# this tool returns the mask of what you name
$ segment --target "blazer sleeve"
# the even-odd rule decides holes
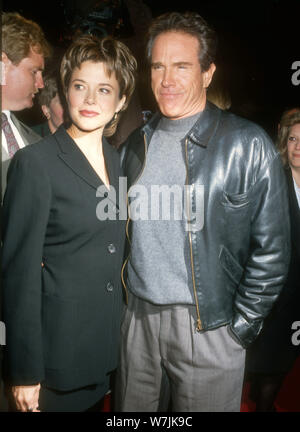
[[[3,296],[3,317],[6,328],[5,367],[5,378],[11,385],[31,385],[42,381],[44,377],[41,307],[41,300],[42,286],[41,279],[43,248],[50,209],[51,195],[50,181],[41,157],[30,146],[17,152],[10,165],[8,173],[8,181],[3,208],[3,249],[2,260]]]

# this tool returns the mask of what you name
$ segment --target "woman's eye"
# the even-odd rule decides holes
[[[83,85],[79,84],[74,84],[74,88],[77,90],[81,90],[83,87]]]
[[[288,139],[288,141],[293,142],[297,139],[296,138],[292,136],[291,135]]]
[[[99,92],[105,94],[109,94],[110,93],[109,89],[105,88],[101,88],[100,87]]]

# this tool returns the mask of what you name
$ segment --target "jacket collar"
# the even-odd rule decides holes
[[[58,129],[53,136],[56,140],[60,151],[58,155],[69,167],[76,174],[92,187],[97,190],[99,186],[105,185],[90,164],[87,159],[73,140],[66,131],[63,125],[58,128]],[[118,173],[114,161],[115,155],[115,151],[107,141],[103,137],[103,152],[110,183],[116,189],[118,189]]]
[[[11,111],[10,116],[12,121],[20,134],[25,146],[36,142],[42,139],[41,138],[41,137],[30,128],[20,121],[18,119]]]
[[[205,108],[200,114],[199,112],[199,117],[195,124],[189,132],[187,138],[192,142],[204,148],[208,146],[211,140],[212,140],[217,129],[222,111],[213,104],[208,101],[207,100]],[[162,116],[160,113],[156,113],[145,126],[141,128],[141,134],[145,133],[147,137],[147,142],[149,143],[154,131],[156,128]]]

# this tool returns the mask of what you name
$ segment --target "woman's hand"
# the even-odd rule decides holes
[[[12,394],[18,411],[27,412],[27,411],[34,412],[40,412],[39,408],[38,410],[39,400],[40,384],[29,386],[12,386]]]

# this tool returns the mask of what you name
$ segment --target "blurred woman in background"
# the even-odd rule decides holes
[[[277,144],[286,172],[288,186],[290,207],[291,237],[292,246],[290,268],[288,278],[279,298],[270,314],[267,318],[261,334],[247,352],[247,372],[251,374],[251,387],[250,396],[256,404],[256,411],[275,411],[275,401],[286,375],[291,369],[295,361],[300,354],[300,346],[293,343],[292,336],[295,331],[292,327],[293,323],[300,320],[299,308],[300,300],[300,109],[285,112],[281,117]]]

